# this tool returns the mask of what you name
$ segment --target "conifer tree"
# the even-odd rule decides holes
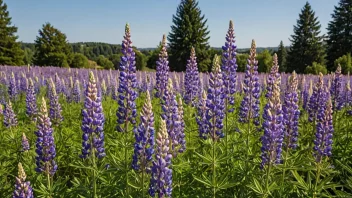
[[[280,72],[286,72],[286,64],[287,52],[285,47],[283,43],[283,41],[281,41],[279,46],[278,49],[277,53],[278,59],[279,68]]]
[[[348,54],[348,53],[352,53],[352,0],[340,0],[338,6],[335,6],[334,13],[331,15],[333,20],[329,22],[327,30],[328,38],[327,40],[328,68],[331,71],[335,71],[334,63],[336,59]]]
[[[287,71],[291,73],[294,69],[298,73],[304,72],[306,67],[311,65],[315,62],[324,65],[325,52],[323,44],[323,36],[320,36],[320,30],[321,26],[319,21],[311,7],[311,5],[307,2],[301,11],[299,15],[299,19],[297,21],[297,25],[294,26],[294,34],[292,35],[290,40],[292,44],[288,53],[287,64]]]
[[[168,37],[169,44],[170,50],[170,54],[169,63],[171,70],[178,71],[185,71],[187,62],[192,46],[194,47],[197,55],[198,69],[200,71],[210,71],[210,67],[211,61],[208,55],[210,46],[208,42],[209,38],[209,33],[207,25],[206,26],[207,21],[198,6],[198,1],[194,0],[182,0],[177,9],[176,15],[173,15],[173,24],[171,27],[171,31]]]
[[[66,35],[59,30],[53,27],[50,23],[43,24],[42,30],[39,30],[39,36],[36,37],[35,43],[36,51],[34,57],[34,64],[41,66],[49,66],[68,67],[71,62],[72,58],[72,49],[67,40],[66,39]]]
[[[16,27],[11,23],[11,19],[13,19],[9,16],[9,12],[7,10],[7,5],[2,1],[4,0],[0,0],[0,65],[23,65],[24,53],[22,49],[21,48],[20,43],[17,42],[18,36],[14,35],[17,33],[17,27]]]

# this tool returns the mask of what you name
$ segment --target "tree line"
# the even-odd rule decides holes
[[[322,35],[320,22],[309,2],[304,5],[298,16],[297,24],[293,28],[293,33],[290,37],[291,45],[286,47],[281,40],[279,47],[258,49],[259,72],[269,72],[272,64],[272,56],[275,52],[278,56],[281,72],[290,72],[294,70],[298,73],[309,73],[316,74],[320,72],[325,73],[335,70],[339,63],[342,67],[343,73],[348,73],[352,71],[351,53],[352,49],[352,0],[340,0],[333,13],[327,29],[327,35]],[[74,67],[113,69],[118,69],[121,56],[121,45],[92,42],[68,43],[66,35],[49,23],[45,23],[39,31],[34,43],[21,43],[17,41],[17,27],[11,24],[11,18],[4,2],[0,0],[0,65],[22,65],[31,64],[43,66]],[[209,47],[210,32],[207,25],[207,21],[198,4],[198,0],[182,0],[177,8],[176,13],[172,18],[171,31],[168,36],[168,43],[169,63],[171,71],[185,71],[186,63],[189,57],[191,48],[194,47],[197,57],[199,71],[206,72],[211,70],[213,55],[221,55],[222,49]],[[155,69],[161,45],[160,44],[154,49],[139,49],[135,48],[137,69]],[[238,71],[244,71],[248,56],[248,49],[238,49],[237,59]]]

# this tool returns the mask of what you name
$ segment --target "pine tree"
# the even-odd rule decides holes
[[[39,29],[39,34],[35,41],[36,51],[34,57],[34,64],[42,66],[51,66],[68,67],[71,62],[72,58],[72,49],[67,40],[66,39],[66,35],[59,30],[53,27],[50,23],[45,23],[40,31]]]
[[[286,72],[286,64],[287,52],[285,47],[283,43],[283,41],[281,41],[279,46],[278,49],[277,53],[278,59],[279,68],[280,72]]]
[[[338,6],[335,6],[334,12],[332,15],[332,21],[329,22],[327,30],[328,30],[327,50],[328,58],[327,56],[328,62],[328,69],[331,71],[335,71],[334,62],[337,59],[349,53],[352,53],[352,0],[340,0]]]
[[[173,24],[171,27],[171,32],[168,36],[169,45],[170,49],[170,58],[169,58],[171,70],[180,71],[185,71],[187,62],[192,46],[194,47],[197,55],[197,59],[199,71],[209,71],[210,69],[211,60],[209,59],[208,52],[210,47],[208,41],[210,37],[208,36],[210,32],[209,33],[208,28],[206,25],[207,20],[206,20],[204,15],[201,14],[201,11],[196,0],[182,0],[177,9],[176,15],[173,15]]]
[[[311,5],[307,2],[301,11],[299,15],[299,19],[297,20],[297,24],[294,28],[294,34],[292,35],[290,40],[292,44],[288,53],[287,64],[287,71],[291,72],[294,70],[298,73],[304,72],[306,67],[311,65],[315,62],[320,64],[324,64],[325,52],[323,44],[323,36],[320,36],[320,30],[321,26],[319,21],[311,7]]]
[[[20,43],[19,43],[15,41],[19,38],[15,34],[17,31],[17,27],[11,25],[11,19],[13,19],[9,16],[9,12],[7,10],[7,5],[2,1],[4,0],[0,0],[0,65],[23,65],[24,52],[21,48]]]

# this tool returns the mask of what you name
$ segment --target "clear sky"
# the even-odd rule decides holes
[[[122,41],[126,21],[130,24],[133,44],[139,48],[150,47],[156,47],[162,38],[162,34],[167,34],[171,29],[172,17],[175,13],[180,0],[57,0],[4,0],[12,17],[12,21],[18,28],[19,40],[25,42],[34,42],[39,30],[46,21],[66,34],[69,42],[104,42],[118,44]],[[210,32],[210,46],[219,47],[223,45],[230,18],[234,21],[235,31],[238,48],[244,48],[250,47],[251,39],[255,39],[258,47],[270,47],[277,46],[282,39],[285,45],[290,44],[288,39],[293,32],[293,27],[306,0],[199,0],[199,5],[203,13],[208,20],[208,25]],[[331,18],[334,6],[338,4],[338,0],[309,0],[321,23],[322,33],[326,33],[326,27]]]

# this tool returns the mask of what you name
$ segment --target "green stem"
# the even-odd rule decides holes
[[[216,196],[216,186],[215,188],[216,180],[216,173],[215,158],[215,146],[216,144],[213,140],[212,151],[212,155],[213,153],[212,158],[213,158],[212,163],[212,169],[213,175],[212,179],[213,187],[213,198],[217,197]]]
[[[272,164],[270,161],[267,169],[266,182],[266,192],[265,197],[267,197],[268,196],[270,191],[269,190],[269,177],[271,169],[271,164]]]
[[[225,135],[224,133],[225,137],[225,153],[227,156],[228,150],[228,110],[227,108],[228,104],[228,100],[226,97],[225,106],[225,112],[226,110],[225,115]]]
[[[125,149],[124,147],[125,155],[125,172],[126,174],[125,173],[126,181],[126,197],[129,197],[129,193],[128,176],[128,155],[127,157],[128,149],[128,121],[126,121],[125,124],[125,131],[124,129],[125,137]]]
[[[92,177],[93,187],[93,193],[92,197],[95,198],[97,197],[96,192],[96,169],[95,154],[95,150],[94,148],[90,149],[92,150],[92,154],[91,155],[92,159],[92,163],[93,167],[92,173],[93,179]],[[91,145],[93,145],[93,138],[91,138]]]
[[[49,171],[47,171],[46,175],[47,173],[47,186],[49,194],[49,197],[51,198],[51,181]]]
[[[282,186],[284,186],[284,182],[286,167],[287,163],[285,162],[287,162],[289,149],[288,144],[286,144],[286,151],[284,161],[284,165],[282,177],[282,183],[281,181]],[[283,192],[284,191],[284,187],[282,187]]]
[[[142,198],[146,197],[145,196],[144,189],[144,169],[145,169],[143,166],[142,173]]]
[[[320,173],[321,175],[320,168],[320,160],[317,164],[317,170],[316,179],[315,183],[314,190],[313,198],[316,198],[317,196],[317,186],[319,182],[320,178]]]

